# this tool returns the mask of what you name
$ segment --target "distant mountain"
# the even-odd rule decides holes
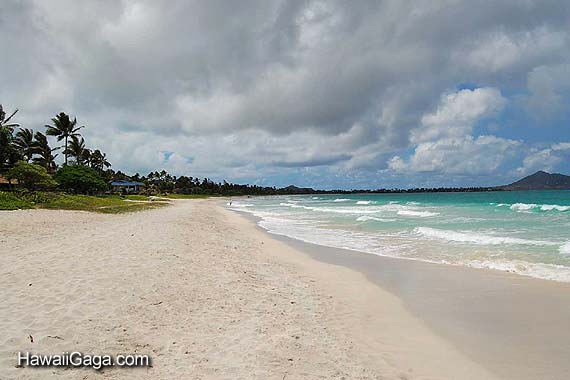
[[[504,190],[570,190],[570,176],[556,173],[552,174],[543,171],[539,171],[511,184],[500,187]]]
[[[311,188],[300,188],[296,186],[292,185],[291,185],[284,188],[280,189],[281,191],[286,193],[287,194],[310,194],[315,193],[315,190]]]

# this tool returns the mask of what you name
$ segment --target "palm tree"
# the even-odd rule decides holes
[[[81,161],[87,166],[89,166],[91,161],[92,152],[91,150],[86,148],[87,149],[84,149],[81,157]]]
[[[13,133],[15,128],[19,126],[19,124],[13,123],[9,123],[10,119],[18,112],[18,108],[9,116],[7,118],[1,103],[0,105],[0,172],[4,172],[8,168],[14,164],[19,158],[19,153],[15,147],[13,142],[14,138]]]
[[[54,148],[50,147],[46,136],[40,132],[36,132],[34,136],[35,140],[34,144],[35,146],[35,153],[40,157],[34,157],[33,159],[34,163],[36,163],[46,168],[49,173],[54,173],[57,167],[55,160],[57,154],[53,155],[53,151],[60,149],[60,147]]]
[[[63,153],[67,156],[68,155],[75,158],[75,162],[81,165],[84,159],[88,158],[89,152],[85,145],[85,141],[83,137],[79,137],[75,134],[76,135],[71,135],[71,140],[67,146]]]
[[[90,163],[91,167],[99,171],[103,171],[106,168],[110,167],[112,165],[107,161],[106,157],[106,154],[101,152],[101,151],[97,149],[90,153]]]
[[[33,130],[25,128],[21,128],[15,135],[14,144],[19,151],[22,157],[28,162],[32,159],[33,154],[35,153],[34,134]]]
[[[9,129],[13,132],[14,128],[19,127],[19,124],[15,123],[9,124],[8,123],[11,119],[19,110],[17,109],[8,117],[6,119],[6,114],[3,109],[3,107],[0,103],[0,128],[5,128]]]
[[[76,132],[85,126],[76,127],[77,123],[76,117],[72,121],[69,116],[63,112],[61,112],[54,118],[52,118],[53,126],[49,125],[46,125],[47,129],[46,134],[52,136],[57,136],[57,141],[65,140],[64,146],[65,166],[68,162],[68,138],[80,135]]]

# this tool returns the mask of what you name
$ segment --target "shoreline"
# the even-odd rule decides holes
[[[305,379],[327,378],[421,380],[434,379],[465,380],[524,379],[519,373],[532,374],[522,361],[518,371],[509,367],[502,372],[466,352],[459,343],[440,335],[425,315],[419,315],[392,289],[380,286],[364,273],[341,263],[323,262],[306,246],[295,247],[267,233],[242,215],[221,206],[219,199],[173,201],[171,206],[136,213],[104,214],[56,210],[9,211],[0,221],[0,284],[4,301],[0,303],[0,329],[5,332],[0,341],[0,372],[6,379],[154,379],[158,378],[187,379]],[[47,369],[14,368],[16,354],[20,351],[43,354],[79,351],[89,354],[151,354],[153,368],[125,369],[111,368],[98,371],[52,368]],[[392,268],[409,290],[421,291],[419,280],[409,276],[405,264]],[[540,376],[541,380],[564,378],[565,372],[555,367],[557,377]],[[317,246],[317,254],[332,252]],[[346,252],[337,252],[340,258],[347,257]],[[564,339],[566,332],[563,328],[559,339]]]
[[[257,229],[321,262],[345,267],[360,273],[377,286],[401,299],[407,310],[420,319],[437,334],[453,344],[461,352],[504,378],[523,379],[556,379],[570,377],[570,364],[566,361],[570,354],[570,335],[567,331],[567,324],[570,319],[570,284],[520,275],[497,270],[456,266],[382,256],[368,253],[319,245],[268,232],[257,224],[258,218],[246,212],[231,210],[256,225]]]
[[[0,222],[0,283],[3,298],[0,304],[0,328],[4,333],[0,341],[0,372],[5,379],[189,379],[379,379],[415,380],[438,379],[489,380],[498,378],[459,352],[406,310],[399,299],[367,280],[362,274],[340,266],[322,263],[258,230],[255,225],[237,214],[218,206],[216,200],[180,200],[167,207],[127,214],[104,214],[56,210],[32,210],[3,213]],[[102,370],[51,368],[15,368],[17,352],[52,354],[74,351],[90,354],[150,354],[154,367],[133,369],[109,368]]]
[[[346,265],[325,261],[313,256],[313,252],[302,242],[269,233],[257,225],[250,214],[228,209],[218,200],[215,205],[233,220],[232,224],[239,224],[248,235],[262,240],[265,253],[285,263],[292,263],[302,274],[315,279],[321,290],[329,294],[333,294],[335,299],[341,303],[346,318],[344,328],[353,339],[358,339],[359,343],[368,353],[381,358],[388,354],[389,361],[399,368],[409,368],[409,373],[400,375],[396,379],[459,379],[463,380],[502,379],[495,374],[457,349],[453,343],[439,336],[420,318],[409,311],[401,298],[370,280],[365,274]],[[313,245],[317,250],[329,248]]]

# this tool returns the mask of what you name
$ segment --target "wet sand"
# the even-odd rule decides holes
[[[570,284],[537,279],[499,271],[442,265],[379,256],[354,251],[321,246],[277,235],[271,234],[275,238],[301,251],[322,262],[347,267],[363,273],[370,281],[400,298],[408,310],[425,322],[434,332],[448,341],[470,358],[504,379],[553,380],[570,379]],[[241,214],[253,221],[257,220],[249,214]]]

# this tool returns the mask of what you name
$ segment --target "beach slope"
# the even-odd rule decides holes
[[[359,379],[491,379],[496,378],[435,334],[418,319],[407,312],[399,299],[368,281],[363,275],[343,267],[319,262],[259,231],[253,223],[219,206],[216,200],[181,200],[166,208],[119,215],[110,215],[58,210],[34,210],[2,212],[0,220],[0,332],[0,379]],[[107,368],[102,370],[16,367],[17,351],[47,354],[75,351],[91,354],[150,354],[153,360],[152,368]]]

